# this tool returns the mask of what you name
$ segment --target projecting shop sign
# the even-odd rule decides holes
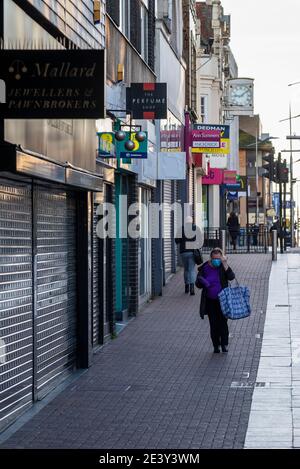
[[[130,87],[126,89],[126,109],[131,112],[134,119],[167,119],[167,83],[133,83]]]
[[[219,154],[226,155],[230,153],[230,126],[226,125],[217,125],[195,124],[191,133],[191,142],[192,152],[196,153]]]
[[[104,50],[0,50],[0,59],[1,65],[0,78],[5,84],[6,103],[0,105],[1,117],[16,119],[60,119],[64,118],[75,119],[96,119],[105,117],[104,94],[105,75]]]

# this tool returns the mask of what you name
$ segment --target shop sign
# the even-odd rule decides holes
[[[238,192],[233,192],[231,191],[227,193],[227,200],[231,201],[236,200],[238,200],[239,196],[238,197]]]
[[[98,138],[98,156],[102,158],[113,158],[116,156],[115,151],[115,134],[112,132],[99,132],[98,134],[97,132]]]
[[[137,119],[167,119],[167,83],[132,83],[130,87],[126,89],[126,107],[128,111],[131,111],[132,118]]]
[[[224,174],[223,183],[227,185],[232,184],[236,185],[237,183],[237,172],[232,170],[224,170]]]
[[[240,192],[247,192],[247,176],[242,176],[238,175],[237,178],[237,182],[239,183],[240,187]]]
[[[161,152],[171,151],[172,152],[181,152],[183,148],[183,146],[184,128],[180,129],[168,130],[162,130],[160,133],[160,142]]]
[[[146,134],[146,139],[140,143],[135,137],[137,132],[126,132],[126,138],[122,141],[116,141],[116,147],[117,157],[122,158],[129,159],[133,158],[138,159],[146,159],[148,155],[148,134],[147,130],[142,132]],[[129,151],[126,149],[125,144],[127,140],[132,140],[135,145],[133,150]]]
[[[217,154],[228,155],[230,152],[230,125],[214,125],[198,124],[194,124],[193,129],[191,133],[191,145],[193,153],[200,153]]]
[[[198,129],[200,130],[192,130],[192,146],[195,150],[195,148],[200,148],[211,149],[220,148],[220,130],[202,130]]]
[[[1,118],[20,119],[97,119],[105,117],[104,89],[105,85],[105,71],[104,50],[0,50],[0,60],[1,64],[0,79],[5,85],[6,102],[0,105]]]
[[[202,180],[202,184],[205,185],[221,185],[223,182],[223,170],[209,167],[208,171],[207,172],[207,176],[203,177]]]

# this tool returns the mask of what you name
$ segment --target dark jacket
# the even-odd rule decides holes
[[[207,291],[206,287],[205,287],[202,279],[205,278],[203,274],[204,266],[208,264],[208,262],[203,263],[198,269],[198,273],[196,281],[196,287],[203,290],[202,291],[199,314],[200,313],[200,318],[204,319],[204,316],[208,314],[206,309]],[[235,274],[229,266],[227,272],[222,264],[219,269],[220,279],[222,289],[227,288],[229,284],[228,282],[235,279]]]
[[[237,216],[232,217],[231,215],[228,219],[227,223],[228,229],[230,233],[230,234],[235,235],[237,236],[239,232],[240,228],[240,226],[239,221]]]
[[[181,232],[181,237],[174,238],[177,245],[178,243],[180,247],[180,252],[181,254],[187,252],[192,252],[195,250],[193,249],[187,249],[186,247],[186,243],[191,243],[196,241],[196,234],[191,238],[186,237],[185,231],[183,225]],[[194,224],[188,223],[187,226],[187,232],[190,233],[192,229],[196,233],[197,228]]]

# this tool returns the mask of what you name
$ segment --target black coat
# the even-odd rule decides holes
[[[207,265],[208,261],[199,267],[196,282],[196,286],[202,290],[199,313],[201,318],[204,319],[204,316],[208,314],[208,311],[206,310],[207,296],[207,289],[200,283],[199,278],[201,276],[205,278],[203,275],[203,269],[205,265]],[[229,266],[227,270],[226,271],[223,265],[223,263],[219,269],[220,279],[222,289],[227,288],[229,284],[228,282],[231,281],[235,279],[235,275],[231,268]]]

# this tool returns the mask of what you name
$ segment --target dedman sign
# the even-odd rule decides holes
[[[1,118],[24,119],[59,119],[63,118],[76,119],[96,119],[105,117],[104,95],[105,79],[105,73],[104,50],[0,50],[0,81],[5,92],[0,107]]]

